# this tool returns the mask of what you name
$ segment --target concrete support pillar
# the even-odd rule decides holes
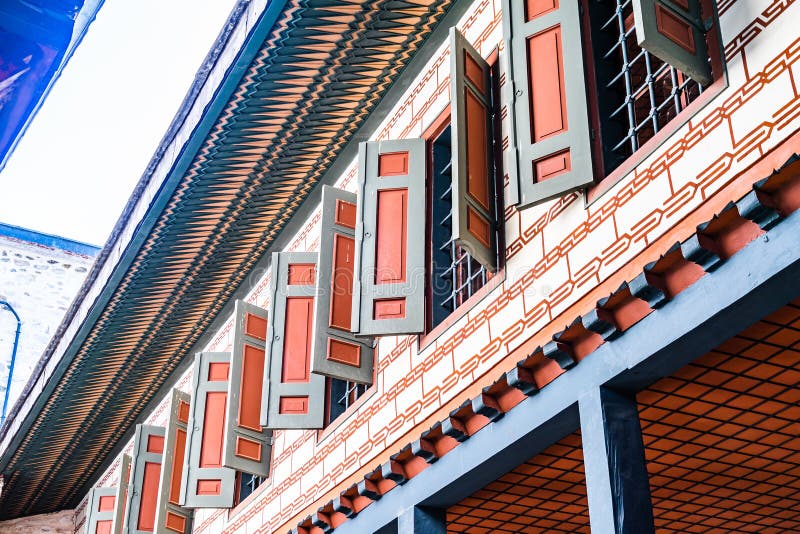
[[[441,508],[433,508],[416,506],[404,511],[397,519],[397,534],[446,534],[447,529],[446,520],[446,510]]]
[[[640,534],[655,532],[648,476],[646,468],[643,443],[637,405],[634,397],[601,387],[591,391],[579,399],[580,420],[591,529],[593,534]]]

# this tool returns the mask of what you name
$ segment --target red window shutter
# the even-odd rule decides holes
[[[182,481],[180,489],[180,506],[192,508],[228,508],[233,506],[235,471],[223,466],[223,448],[231,357],[230,353],[214,352],[204,352],[196,354],[193,372],[193,385],[188,423],[187,451],[185,465],[182,471]]]
[[[85,528],[86,534],[111,534],[113,523],[117,488],[113,487],[101,487],[97,488],[93,488],[88,497],[87,502]]]
[[[155,534],[190,534],[193,510],[179,506],[182,471],[185,462],[188,431],[188,420],[190,408],[190,395],[173,388],[165,435],[165,447],[162,465],[158,506],[156,511]]]
[[[272,254],[271,275],[271,298],[267,339],[269,350],[269,361],[265,371],[264,381],[268,387],[263,396],[261,413],[262,425],[270,429],[304,429],[319,428],[323,427],[324,401],[324,377],[310,373],[313,339],[316,279],[318,254],[314,252],[283,252]]]
[[[712,81],[708,52],[704,35],[700,0],[633,0],[633,8],[636,34],[639,45],[657,57],[681,71],[696,81],[705,85]]]
[[[495,198],[494,178],[492,173],[491,124],[491,88],[488,64],[456,28],[452,27],[450,31],[451,68],[452,196],[452,238],[473,257],[493,273],[497,268]]]
[[[359,383],[371,384],[373,377],[373,338],[356,336],[351,333],[353,305],[353,288],[355,277],[355,235],[357,196],[351,192],[323,185],[320,247],[316,297],[313,358],[311,368],[312,373]]]
[[[580,26],[579,1],[544,0],[537,2],[522,2],[503,0],[503,21],[508,41],[507,52],[510,56],[511,70],[510,75],[513,86],[513,100],[506,102],[514,117],[518,170],[518,189],[511,197],[517,197],[521,208],[540,203],[593,183],[591,144]]]
[[[356,255],[353,309],[351,332],[369,336],[418,333],[424,330],[425,258],[425,189],[426,167],[425,142],[422,138],[361,143],[359,153],[359,187],[356,230]]]
[[[127,499],[124,525],[128,534],[135,534],[152,533],[155,529],[155,517],[158,500],[159,486],[164,448],[165,429],[161,427],[148,425],[137,425],[135,430],[130,485]]]
[[[131,456],[123,453],[121,461],[119,479],[116,491],[114,515],[113,514],[112,534],[122,534],[124,524],[130,480],[131,466]]]
[[[231,363],[231,374],[228,392],[230,401],[228,405],[224,452],[224,466],[237,470],[266,478],[269,474],[271,455],[272,433],[261,426],[261,412],[264,374],[266,365],[265,351],[268,322],[268,314],[266,310],[238,299],[235,304],[233,349]]]

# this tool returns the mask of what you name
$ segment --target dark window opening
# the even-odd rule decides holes
[[[243,501],[257,489],[266,479],[266,478],[242,472],[238,472],[237,475],[236,496],[234,505],[237,505]]]
[[[452,175],[451,126],[448,124],[428,142],[429,158],[428,195],[430,221],[428,233],[430,238],[428,291],[430,295],[428,309],[428,332],[439,325],[452,313],[485,285],[492,275],[487,269],[454,241],[452,237]],[[502,268],[503,248],[502,221],[503,217],[502,186],[497,176],[502,176],[501,149],[498,145],[500,138],[500,103],[498,62],[490,63],[491,95],[492,107],[490,121],[492,127],[489,133],[494,157],[489,160],[489,176],[493,177],[496,225],[495,230],[495,250],[498,268]]]
[[[602,142],[603,171],[608,175],[662,129],[699,96],[705,88],[680,71],[638,46],[634,25],[632,0],[588,0],[590,35],[596,81],[596,107]]]
[[[345,412],[348,408],[354,404],[356,400],[366,393],[368,385],[332,378],[326,380],[326,396],[327,400],[326,405],[325,426],[329,425]]]

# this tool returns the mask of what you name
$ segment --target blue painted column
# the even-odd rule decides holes
[[[649,484],[637,405],[634,396],[599,387],[590,391],[579,399],[580,421],[591,530],[593,534],[640,534],[655,532]]]
[[[397,534],[446,534],[446,510],[441,508],[432,508],[419,506],[415,506],[404,511],[397,519]]]

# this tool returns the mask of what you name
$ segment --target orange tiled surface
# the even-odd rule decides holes
[[[447,510],[448,532],[490,533],[589,532],[588,511],[580,434],[574,433],[552,445],[536,456]]]
[[[657,532],[800,532],[800,386],[800,300],[796,300],[671,376],[661,380],[638,395]]]

